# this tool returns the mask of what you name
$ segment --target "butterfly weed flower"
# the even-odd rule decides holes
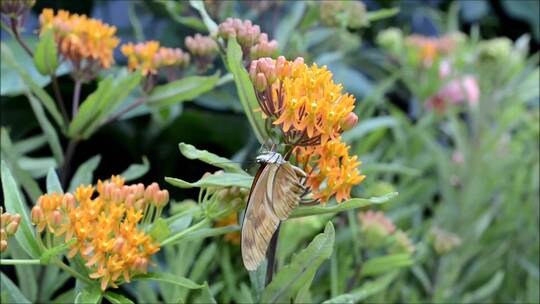
[[[150,257],[160,249],[160,244],[145,232],[144,228],[160,216],[163,208],[168,202],[169,196],[167,190],[161,190],[155,182],[146,188],[143,184],[129,185],[124,185],[124,179],[118,176],[113,176],[110,180],[98,181],[97,187],[80,185],[73,193],[60,194],[56,193],[42,195],[31,211],[32,221],[37,227],[38,232],[46,232],[52,234],[56,240],[67,242],[75,240],[70,247],[68,258],[74,258],[77,254],[83,259],[90,272],[89,277],[100,280],[102,291],[109,286],[115,287],[122,282],[129,282],[131,277],[139,273],[146,273],[148,268],[151,264]]]
[[[335,27],[339,26],[346,27],[353,29],[358,29],[369,25],[369,21],[367,18],[367,11],[364,3],[360,1],[324,0],[320,2],[320,14],[321,22],[325,25]]]
[[[185,39],[185,44],[187,49],[193,56],[197,64],[198,69],[204,72],[213,61],[217,55],[219,51],[218,45],[215,40],[211,37],[207,36],[203,36],[197,33],[193,36],[187,36]]]
[[[99,20],[90,18],[84,15],[72,14],[64,10],[60,10],[55,14],[53,10],[46,8],[42,12],[39,18],[40,24],[40,35],[51,30],[53,33],[58,46],[59,51],[65,59],[69,60],[74,68],[74,76],[83,79],[91,79],[103,68],[108,68],[114,63],[113,52],[119,43],[119,39],[115,36],[117,28],[104,23]]]
[[[184,68],[189,64],[190,56],[179,48],[169,48],[161,47],[159,41],[147,41],[147,42],[135,44],[131,43],[124,44],[121,48],[122,54],[128,58],[128,67],[131,72],[139,68],[143,75],[156,75],[159,69],[169,67],[167,68],[175,67]]]
[[[276,59],[262,58],[252,61],[249,72],[263,116],[268,122],[269,129],[276,127],[279,131],[279,140],[292,147],[297,162],[308,175],[306,184],[311,187],[313,197],[324,203],[334,196],[338,202],[348,199],[352,187],[362,182],[365,177],[357,170],[360,163],[356,156],[349,156],[350,148],[342,142],[340,134],[357,124],[358,118],[354,112],[355,98],[351,95],[342,92],[342,85],[334,83],[332,73],[325,67],[320,67],[315,64],[307,66],[302,57],[290,62],[281,56]]]
[[[3,212],[3,208],[0,206],[0,252],[6,251],[8,246],[8,238],[16,233],[20,224],[21,216],[18,214],[11,214],[7,212]]]

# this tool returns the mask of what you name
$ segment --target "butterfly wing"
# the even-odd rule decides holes
[[[275,164],[269,163],[262,166],[255,177],[250,193],[242,227],[242,240],[241,244],[242,256],[246,268],[250,271],[255,271],[265,257],[269,243],[281,220],[285,220],[300,201],[300,197],[304,189],[293,166],[288,163],[282,164]]]

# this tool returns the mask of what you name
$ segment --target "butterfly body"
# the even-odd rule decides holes
[[[288,218],[290,214],[298,205],[305,190],[301,180],[307,175],[300,169],[294,166],[287,161],[277,152],[269,152],[259,155],[256,159],[261,165],[254,179],[249,195],[247,208],[244,217],[242,228],[242,240],[241,245],[243,262],[246,268],[251,271],[256,270],[265,257],[270,240],[278,227],[280,222]]]

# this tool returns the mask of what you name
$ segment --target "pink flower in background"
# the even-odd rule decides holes
[[[448,60],[444,60],[440,62],[439,69],[439,77],[440,79],[444,79],[448,77],[450,75],[452,71],[450,62]]]
[[[427,100],[426,105],[429,108],[434,109],[438,112],[443,113],[447,104],[461,104],[467,101],[471,106],[475,106],[478,104],[480,97],[480,91],[478,83],[475,77],[471,75],[466,75],[461,78],[453,79],[440,89],[438,93]],[[447,73],[446,67],[441,67],[440,72],[440,76]]]

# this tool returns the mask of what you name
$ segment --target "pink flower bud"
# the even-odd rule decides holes
[[[261,92],[265,91],[267,87],[267,83],[265,75],[262,73],[258,73],[257,76],[255,83],[255,87],[257,90],[257,91]]]
[[[125,243],[125,239],[121,237],[117,237],[114,242],[113,248],[113,252],[120,253]]]
[[[54,228],[56,228],[60,226],[62,222],[62,215],[58,210],[54,210],[50,215],[49,221],[51,226]]]
[[[346,131],[352,129],[358,122],[358,117],[355,113],[351,112],[341,121],[341,127],[343,131]]]
[[[123,195],[122,190],[118,188],[117,188],[112,191],[112,197],[115,202],[122,202],[124,199]]]
[[[36,205],[32,208],[31,213],[31,218],[32,224],[36,225],[37,224],[43,221],[44,217],[43,211],[39,205]]]
[[[136,201],[133,207],[134,207],[134,209],[138,211],[139,210],[143,210],[145,208],[146,204],[146,200],[144,199],[140,199]]]
[[[130,194],[128,195],[127,195],[125,204],[128,208],[133,207],[134,207],[134,206],[136,199],[134,194]]]
[[[15,234],[18,228],[19,224],[18,222],[12,221],[12,222],[8,224],[5,230],[7,234],[7,235],[11,235]]]
[[[8,225],[11,221],[11,217],[10,213],[6,212],[2,214],[1,213],[0,220],[0,227],[4,227]]]
[[[1,228],[0,231],[0,240],[7,240],[7,234],[5,230],[6,229]]]
[[[62,203],[62,207],[66,210],[71,210],[75,208],[75,197],[70,193],[66,193],[63,198]]]

